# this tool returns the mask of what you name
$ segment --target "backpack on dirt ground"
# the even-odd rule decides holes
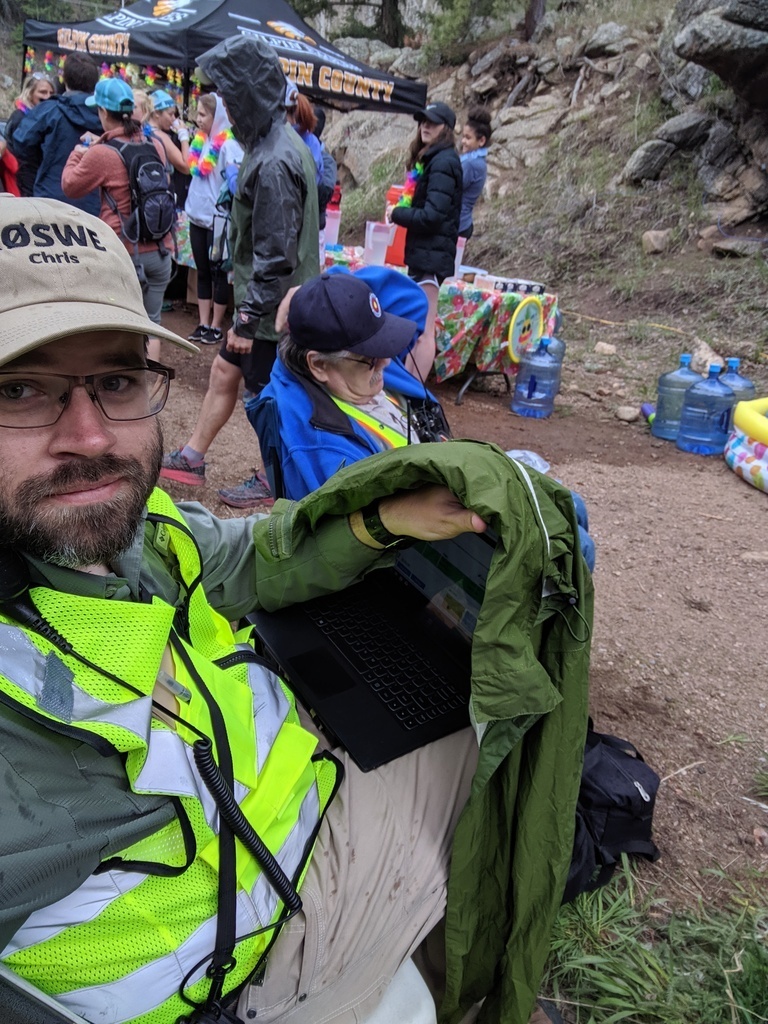
[[[562,903],[567,903],[583,892],[593,891],[609,881],[623,853],[642,856],[653,862],[659,858],[660,853],[652,840],[652,818],[660,779],[656,772],[648,766],[636,748],[628,741],[594,731],[590,719],[586,742],[581,784],[576,813],[576,830],[571,864]]]
[[[175,197],[170,185],[167,169],[152,142],[134,143],[111,138],[106,144],[117,150],[125,166],[128,176],[131,200],[131,214],[126,218],[121,216],[113,199],[105,188],[105,196],[113,211],[118,214],[125,239],[133,244],[162,241],[173,229],[176,217]]]

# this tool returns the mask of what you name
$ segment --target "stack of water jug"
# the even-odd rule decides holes
[[[729,436],[733,408],[737,402],[755,399],[756,392],[753,383],[738,372],[740,362],[739,358],[728,358],[725,372],[718,364],[710,364],[708,376],[704,379],[690,368],[691,354],[682,354],[678,369],[660,376],[658,384],[658,395],[655,415],[650,432],[657,437],[674,441],[681,450],[703,455],[721,455]]]

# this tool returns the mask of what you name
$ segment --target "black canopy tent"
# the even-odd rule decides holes
[[[26,20],[23,37],[25,47],[45,49],[60,55],[76,50],[86,51],[100,61],[175,68],[184,71],[186,96],[190,72],[194,70],[198,56],[223,39],[238,33],[256,36],[275,48],[286,75],[296,82],[298,89],[314,100],[347,109],[359,108],[416,114],[426,103],[426,85],[392,76],[351,59],[322,38],[294,12],[284,0],[139,0],[131,5],[91,21],[75,23],[62,23]]]

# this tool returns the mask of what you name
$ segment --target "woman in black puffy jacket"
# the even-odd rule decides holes
[[[455,113],[447,104],[436,102],[428,105],[419,117],[419,128],[409,154],[407,181],[402,199],[392,212],[392,222],[406,228],[405,259],[411,277],[423,287],[429,302],[429,311],[424,332],[418,340],[407,361],[408,368],[425,380],[432,367],[435,355],[435,323],[439,286],[454,270],[462,194],[462,170],[454,139]]]

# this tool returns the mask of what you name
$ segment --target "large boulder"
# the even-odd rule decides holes
[[[409,47],[403,47],[388,69],[391,74],[400,77],[418,79],[425,75],[427,68],[427,59],[424,50],[415,50]]]
[[[639,182],[645,180],[656,180],[674,152],[676,148],[672,143],[657,139],[652,139],[642,144],[629,158],[621,174],[621,180],[629,182]]]
[[[335,39],[333,45],[344,54],[356,60],[366,64],[370,62],[370,56],[372,47],[385,45],[379,41],[372,40],[367,38],[347,37],[340,37]]]
[[[711,165],[718,169],[726,169],[730,171],[743,162],[744,158],[734,127],[722,121],[718,121],[712,126],[700,151],[700,158],[702,163]]]
[[[655,133],[656,138],[669,142],[679,148],[686,149],[692,148],[705,138],[712,122],[711,116],[696,110],[692,110],[672,118],[660,126]]]
[[[673,41],[674,52],[681,58],[715,73],[753,108],[768,109],[768,4],[763,0],[680,0],[674,13],[679,27]]]
[[[511,168],[534,167],[544,159],[552,136],[566,118],[568,110],[559,96],[554,93],[534,97],[528,106],[506,106],[499,113],[494,130],[494,143],[488,152],[488,166],[490,170],[506,171]]]
[[[367,63],[371,66],[383,70],[388,70],[400,54],[399,50],[377,40],[372,40]]]
[[[598,27],[585,44],[584,51],[587,57],[593,58],[607,56],[619,55],[627,50],[638,46],[638,41],[634,38],[626,27],[613,22],[607,22]]]
[[[501,171],[519,167],[531,168],[543,159],[552,136],[564,121],[568,113],[567,101],[555,91],[533,96],[527,107],[502,107],[493,123],[494,130],[493,142],[488,155],[489,167],[494,166]]]
[[[470,63],[470,70],[473,77],[478,77],[492,70],[497,63],[508,55],[510,48],[507,42],[503,42],[488,51],[476,60]]]
[[[387,156],[391,158],[394,166],[392,183],[402,183],[405,176],[405,165],[407,149],[414,137],[416,128],[413,118],[406,114],[382,114],[378,112],[355,111],[344,114],[332,114],[323,136],[323,141],[336,160],[339,168],[339,176],[344,186],[356,186],[367,182],[370,177],[372,164]],[[384,200],[382,195],[382,216]]]

